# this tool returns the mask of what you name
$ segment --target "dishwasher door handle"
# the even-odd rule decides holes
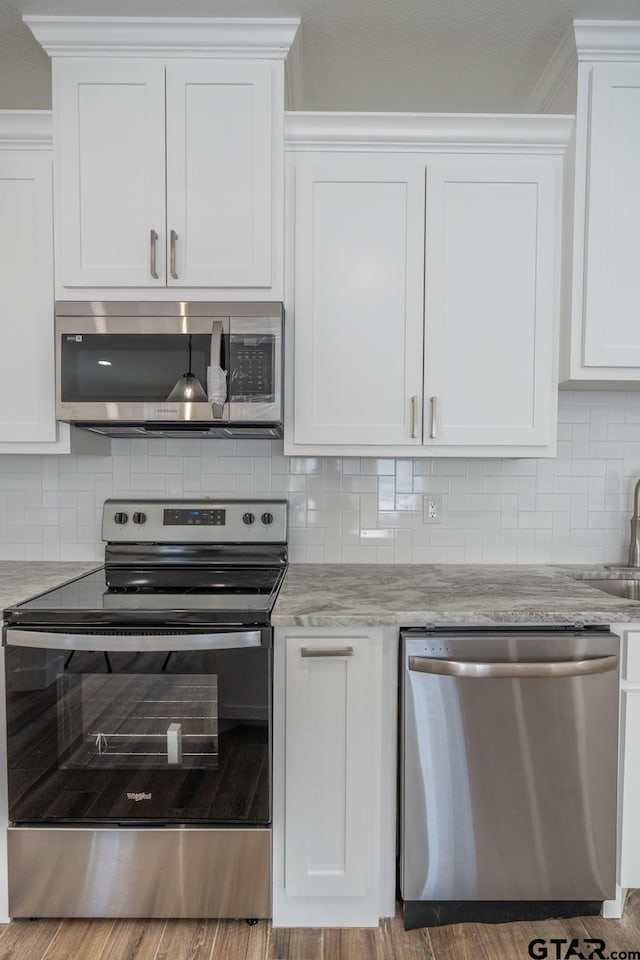
[[[418,656],[409,656],[408,663],[410,671],[462,678],[478,679],[497,678],[550,678],[577,677],[608,672],[616,669],[618,665],[618,658],[615,654],[578,660],[554,661],[500,662],[455,660]]]

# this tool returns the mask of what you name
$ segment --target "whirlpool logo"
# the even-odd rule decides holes
[[[132,800],[138,802],[152,799],[152,793],[136,792],[127,792],[126,796],[128,800]]]

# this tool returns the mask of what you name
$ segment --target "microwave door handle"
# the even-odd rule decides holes
[[[223,321],[213,321],[212,325],[210,355],[210,364],[212,368],[222,368],[222,347],[223,325]],[[212,402],[211,405],[214,418],[218,419],[222,419],[224,414],[224,403]]]

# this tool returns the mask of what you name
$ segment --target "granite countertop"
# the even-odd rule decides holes
[[[386,565],[334,564],[291,564],[272,613],[272,623],[276,626],[305,626],[318,627],[363,626],[462,625],[602,623],[640,622],[640,602],[615,597],[580,582],[584,578],[640,577],[640,570],[580,565],[408,564]],[[98,561],[0,561],[0,610],[65,582],[100,566]]]
[[[640,570],[611,569],[599,566],[427,564],[421,565],[291,564],[272,613],[272,623],[276,626],[338,627],[379,626],[462,625],[608,623],[640,621],[640,602],[617,598],[580,582],[581,578],[640,578]]]
[[[83,574],[100,566],[100,561],[0,561],[0,611],[14,604],[25,600]]]

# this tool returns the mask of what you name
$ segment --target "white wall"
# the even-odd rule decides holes
[[[0,559],[101,559],[100,527],[102,503],[109,496],[187,497],[192,495],[288,497],[290,504],[290,556],[294,562],[410,562],[584,563],[621,562],[626,558],[633,486],[640,473],[640,392],[577,391],[560,393],[558,455],[554,460],[468,459],[435,460],[283,457],[281,441],[112,441],[112,456],[0,456]],[[423,524],[423,497],[429,493],[441,494],[444,512],[441,524]]]

